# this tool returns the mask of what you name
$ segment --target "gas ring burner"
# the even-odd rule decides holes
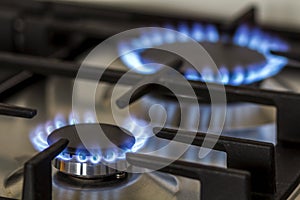
[[[127,163],[125,159],[125,154],[135,145],[135,138],[131,133],[126,130],[116,126],[107,124],[77,124],[63,127],[54,131],[49,135],[47,140],[49,145],[51,145],[61,138],[65,138],[69,140],[69,143],[66,149],[57,157],[53,160],[54,167],[63,173],[80,178],[84,178],[88,179],[99,178],[113,177],[117,179],[121,179],[126,177],[126,173],[124,172],[127,168]]]
[[[229,85],[246,85],[258,82],[277,74],[287,64],[288,59],[282,56],[272,55],[272,51],[286,52],[290,48],[288,44],[277,36],[263,30],[258,27],[244,24],[238,27],[235,33],[230,37],[226,34],[219,32],[217,26],[210,24],[205,24],[196,22],[192,24],[183,22],[176,25],[177,26],[167,25],[162,28],[155,27],[149,28],[135,37],[120,41],[118,45],[118,49],[120,57],[125,66],[140,74],[152,74],[160,70],[162,65],[153,65],[153,63],[168,63],[171,60],[178,59],[178,56],[161,50],[157,52],[157,48],[170,49],[174,49],[183,48],[180,50],[186,52],[196,60],[199,60],[198,67],[201,67],[201,72],[196,71],[187,61],[180,71],[188,80],[218,83]],[[192,51],[191,44],[197,42],[202,45],[212,58],[217,66],[219,73],[212,68],[210,59],[206,59],[205,55],[200,55]],[[152,63],[151,66],[145,64]],[[181,33],[179,34],[173,31]]]

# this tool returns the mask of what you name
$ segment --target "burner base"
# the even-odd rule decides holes
[[[114,175],[101,178],[88,179],[79,177],[77,177],[60,172],[58,172],[53,176],[54,184],[57,186],[74,190],[92,190],[94,189],[98,191],[101,190],[109,190],[113,187],[116,187],[126,185],[133,182],[133,181],[137,180],[138,177],[141,177],[137,174],[132,174],[124,172],[120,172]]]
[[[127,162],[124,160],[119,160],[116,162],[108,164],[98,163],[99,164],[87,163],[82,163],[72,160],[63,160],[59,158],[56,158],[53,162],[55,168],[56,168],[61,172],[69,175],[72,176],[84,179],[102,179],[106,177],[116,176],[120,178],[122,176],[119,176],[120,172],[121,171],[117,169],[123,169],[124,171],[127,167]]]

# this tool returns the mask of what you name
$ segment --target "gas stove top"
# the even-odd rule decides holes
[[[128,10],[119,11],[111,7],[90,7],[86,5],[61,3],[4,1],[0,3],[0,21],[4,24],[0,60],[2,66],[0,77],[0,112],[1,142],[0,199],[188,199],[297,199],[299,194],[300,172],[299,126],[300,104],[299,74],[300,61],[298,57],[299,33],[259,24],[255,20],[256,7],[247,8],[233,21],[198,18],[189,19],[167,15],[145,14]],[[152,26],[128,35],[121,40],[110,42],[100,56],[88,52],[108,37],[126,30],[147,26]],[[201,62],[196,64],[202,68],[199,72],[186,59],[165,51],[155,51],[155,49],[180,49],[195,59],[200,58]],[[194,42],[202,45],[214,61],[210,61],[193,51]],[[114,56],[119,57],[106,68],[103,58],[109,58]],[[93,89],[95,95],[93,99],[94,107],[90,106],[90,93]],[[216,95],[219,101],[214,102],[212,94]],[[165,88],[177,88],[175,93]],[[163,65],[170,66],[175,72]]]

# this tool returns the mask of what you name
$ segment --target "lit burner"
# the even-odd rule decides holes
[[[51,133],[48,138],[48,142],[50,145],[62,138],[68,139],[69,143],[67,147],[64,151],[54,162],[55,167],[61,172],[75,176],[86,178],[106,177],[118,174],[127,168],[127,164],[125,160],[125,153],[131,150],[131,149],[135,143],[135,139],[129,132],[114,125],[102,124],[79,124],[77,125],[71,125],[56,130]],[[77,132],[79,131],[85,134],[92,134],[92,136],[83,144]],[[94,134],[101,134],[97,138],[100,136],[101,140],[95,140]],[[99,132],[99,125],[102,127],[103,132]],[[90,148],[84,148],[87,144]]]
[[[232,40],[232,45],[227,45],[222,42],[226,36],[218,33],[216,26],[210,24],[206,25],[196,23],[190,27],[184,23],[175,28],[169,25],[164,28],[172,29],[184,34],[201,43],[202,45],[214,59],[220,71],[221,79],[216,79],[217,75],[213,72],[209,66],[202,71],[201,75],[191,67],[185,68],[183,73],[188,80],[214,82],[232,85],[250,84],[265,79],[278,73],[287,63],[287,59],[283,57],[272,55],[269,51],[287,51],[289,48],[287,44],[278,38],[256,28],[251,28],[245,25],[240,26],[237,30]],[[153,31],[141,35],[141,36],[119,44],[119,53],[122,54],[128,50],[134,48],[142,48],[138,51],[135,51],[121,56],[121,59],[126,66],[140,74],[152,74],[159,70],[160,66],[156,65],[151,68],[142,65],[152,61],[156,61],[157,56],[147,57],[147,52],[150,49],[143,49],[145,45],[153,48],[165,45],[171,45],[177,43],[181,43],[181,45],[188,44],[187,37],[178,37],[175,33],[169,32],[163,30],[153,29]],[[249,55],[253,59],[247,62],[244,61],[249,59]],[[161,57],[166,57],[161,55]]]
[[[141,138],[141,133],[135,134],[117,126],[105,124],[100,124],[103,132],[99,133],[99,124],[95,123],[97,119],[90,113],[86,113],[83,120],[80,119],[79,115],[71,113],[69,117],[68,124],[62,115],[57,115],[53,122],[49,122],[39,126],[31,133],[30,138],[35,148],[40,152],[61,138],[66,138],[70,141],[67,148],[57,157],[55,158],[54,165],[60,172],[82,178],[101,178],[110,176],[114,176],[120,178],[123,173],[121,171],[127,168],[127,165],[125,159],[125,154],[128,152],[135,152],[143,147],[146,141],[147,140]],[[97,134],[96,138],[103,138],[99,141],[91,139],[82,143],[77,131],[80,130],[80,133]],[[85,146],[90,146],[86,148]]]

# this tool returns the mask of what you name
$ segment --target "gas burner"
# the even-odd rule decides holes
[[[51,145],[60,139],[64,138],[69,140],[69,144],[62,154],[54,160],[54,165],[59,171],[67,174],[84,178],[89,178],[106,177],[114,175],[118,178],[122,178],[124,174],[119,172],[126,169],[125,153],[129,151],[135,143],[135,138],[127,131],[114,125],[102,124],[79,124],[75,125],[67,126],[56,130],[51,133],[48,138],[48,144]],[[89,136],[87,137],[84,143],[80,137],[79,132]],[[102,140],[95,140],[94,134],[97,134],[97,138]],[[100,131],[99,127],[103,128],[101,132]]]
[[[248,48],[226,43],[217,42],[219,43],[202,42],[201,44],[211,57],[219,68],[222,80],[221,83],[227,83],[231,80],[232,85],[239,84],[241,80],[239,73],[246,73],[251,68],[257,72],[260,68],[265,66],[267,62],[263,54]],[[188,79],[199,81],[204,80],[208,82],[217,82],[217,73],[212,69],[208,67],[203,68],[201,74],[192,68],[188,62],[184,62],[182,66],[180,71],[185,74]],[[162,63],[166,62],[168,63],[173,60],[177,59],[177,56],[171,53],[155,49],[148,49],[141,53],[141,56],[145,62],[150,62]],[[181,44],[180,43],[180,47],[176,46],[175,48],[181,48],[185,50],[190,55],[195,57],[195,60],[200,60],[199,66],[209,66],[211,61],[205,62],[207,59],[201,55],[194,54],[192,50],[189,51],[192,42],[186,42]],[[173,44],[166,44],[169,46],[177,44],[175,43]]]
[[[30,138],[35,148],[40,152],[62,138],[66,138],[70,141],[67,147],[60,155],[56,157],[53,163],[56,168],[61,172],[75,177],[89,179],[113,177],[119,180],[127,176],[123,172],[127,167],[127,163],[125,159],[125,154],[128,152],[135,152],[144,146],[146,140],[141,138],[141,133],[132,133],[123,128],[113,125],[95,123],[95,118],[89,113],[85,116],[84,121],[80,119],[78,114],[71,113],[67,124],[65,118],[61,115],[56,116],[53,122],[49,121],[43,125],[38,126],[31,134]],[[83,143],[78,132],[84,133],[84,141]],[[101,126],[102,132],[100,129]]]
[[[190,66],[184,67],[184,75],[189,80],[212,82],[221,83],[231,85],[236,85],[249,84],[263,80],[276,74],[287,64],[287,59],[280,56],[272,55],[270,51],[287,51],[289,48],[287,44],[278,38],[260,30],[259,28],[242,25],[238,28],[232,40],[228,41],[228,36],[224,34],[219,34],[215,26],[210,24],[206,25],[195,23],[190,27],[183,23],[176,28],[169,26],[164,27],[175,30],[191,38],[200,43],[208,52],[212,57],[220,71],[221,79],[217,79],[217,75],[209,66],[205,65],[201,75]],[[166,45],[188,45],[189,42],[187,38],[177,36],[175,33],[154,29],[148,33],[143,34],[139,37],[120,43],[119,48],[120,55],[132,48],[138,48],[139,50],[121,56],[121,59],[126,66],[141,74],[151,74],[159,71],[159,66],[154,66],[150,68],[142,65],[149,62],[147,61],[161,63],[158,57],[163,58],[166,53],[154,53],[149,53],[150,49],[145,50],[145,46],[154,48]],[[167,58],[173,57],[169,54]]]

